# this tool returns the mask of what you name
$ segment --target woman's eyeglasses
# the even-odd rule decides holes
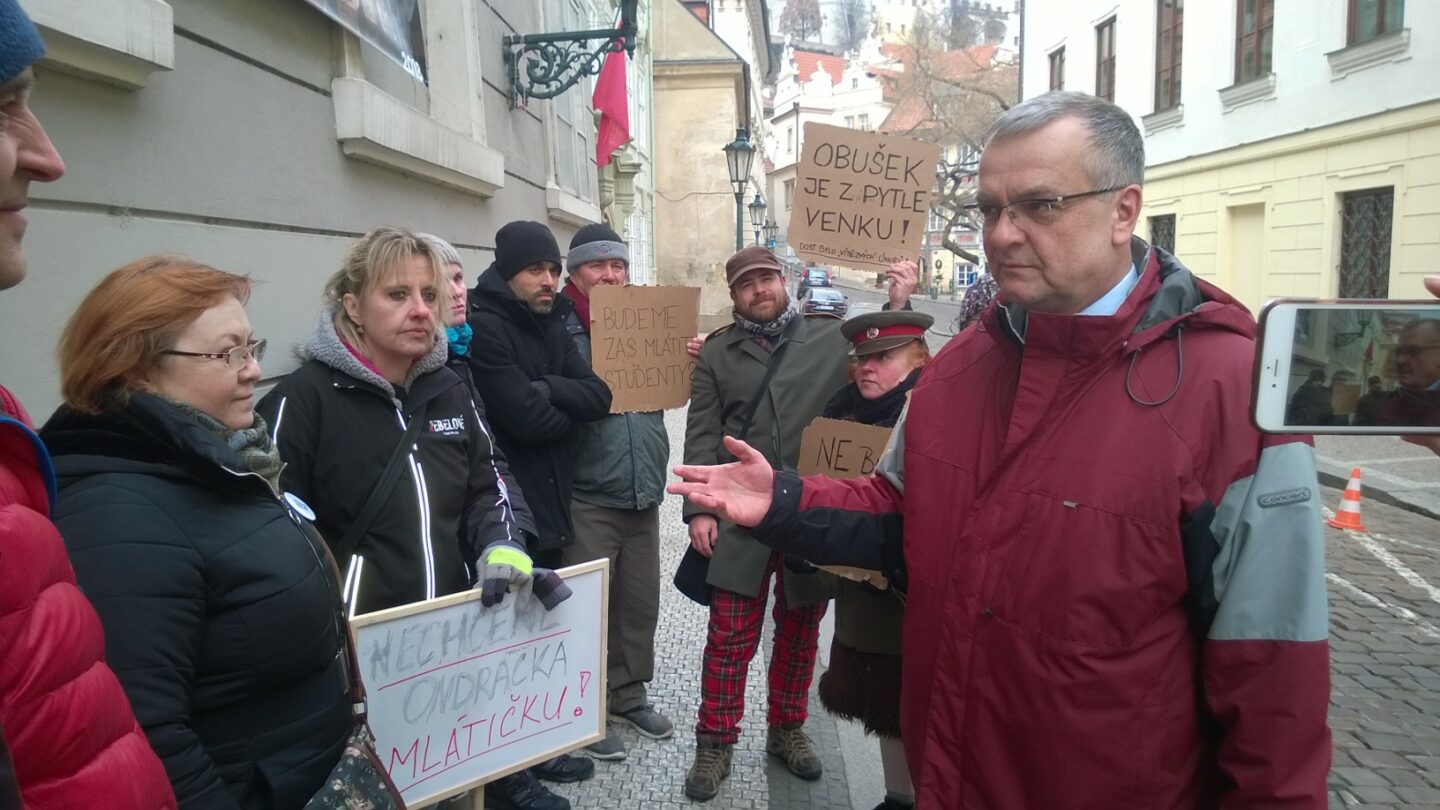
[[[263,339],[237,346],[225,352],[191,352],[175,350],[163,350],[160,354],[223,360],[227,369],[237,369],[242,368],[252,359],[257,362],[261,361],[264,357],[267,341]]]

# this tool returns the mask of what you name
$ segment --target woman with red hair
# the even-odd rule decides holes
[[[251,281],[182,258],[152,257],[134,262],[108,275],[82,302],[61,335],[60,363],[64,404],[40,432],[52,452],[60,487],[56,517],[80,583],[101,617],[109,658],[183,808],[302,808],[338,762],[353,724],[343,655],[343,619],[336,571],[302,501],[279,490],[280,458],[252,403],[266,341],[254,339],[244,308]]]

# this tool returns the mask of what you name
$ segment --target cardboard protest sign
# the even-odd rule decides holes
[[[935,188],[940,146],[911,139],[807,122],[804,127],[804,142],[788,232],[788,243],[804,258],[861,269],[886,269],[890,264],[904,259],[919,260],[927,218]]]
[[[559,571],[573,592],[570,598],[548,612],[527,585],[492,608],[483,607],[477,590],[359,616],[351,620],[376,753],[409,807],[425,806],[605,737],[608,561],[603,559]]]
[[[802,433],[800,456],[796,471],[803,475],[821,474],[834,478],[850,478],[873,474],[892,432],[889,428],[878,427],[855,422],[830,419],[821,417],[814,420]],[[881,572],[846,566],[817,566],[822,569],[847,579],[870,583],[881,589],[888,587],[888,580]]]
[[[695,363],[685,349],[688,340],[697,334],[700,289],[695,287],[597,286],[590,291],[592,368],[612,392],[611,413],[663,410],[683,406],[689,398]]]

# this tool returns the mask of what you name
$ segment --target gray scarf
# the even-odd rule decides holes
[[[359,361],[342,340],[334,325],[338,305],[331,305],[326,307],[319,317],[315,330],[300,350],[301,356],[306,359],[314,359],[329,367],[359,380],[374,384],[389,396],[398,409],[401,405],[395,395],[395,387],[380,375]],[[448,354],[448,343],[440,333],[430,353],[411,366],[402,386],[408,390],[416,379],[423,374],[444,367]]]
[[[758,322],[747,319],[737,312],[733,312],[733,320],[739,327],[749,335],[762,341],[766,344],[772,345],[794,318],[800,315],[792,298],[784,310],[772,320],[767,322]]]
[[[165,397],[161,397],[179,412],[220,438],[235,454],[246,469],[264,478],[279,493],[282,464],[278,449],[273,443],[267,423],[257,412],[254,416],[254,422],[249,429],[233,430],[209,414],[188,404]]]

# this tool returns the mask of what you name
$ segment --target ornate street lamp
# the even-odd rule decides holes
[[[778,233],[778,224],[771,218],[764,227],[766,239],[766,245],[773,250],[777,243]]]
[[[754,198],[748,207],[752,226],[755,232],[756,245],[760,244],[761,231],[764,225],[765,219],[766,204],[758,190],[755,194]]]
[[[509,80],[511,108],[520,106],[529,98],[549,99],[557,97],[586,76],[598,74],[608,53],[624,50],[633,58],[638,28],[637,0],[620,0],[620,20],[617,28],[582,31],[503,36],[502,54]],[[520,66],[524,62],[523,77]]]
[[[736,139],[722,148],[726,155],[729,176],[734,192],[736,208],[736,251],[743,249],[744,198],[755,150],[746,128],[737,128]]]

